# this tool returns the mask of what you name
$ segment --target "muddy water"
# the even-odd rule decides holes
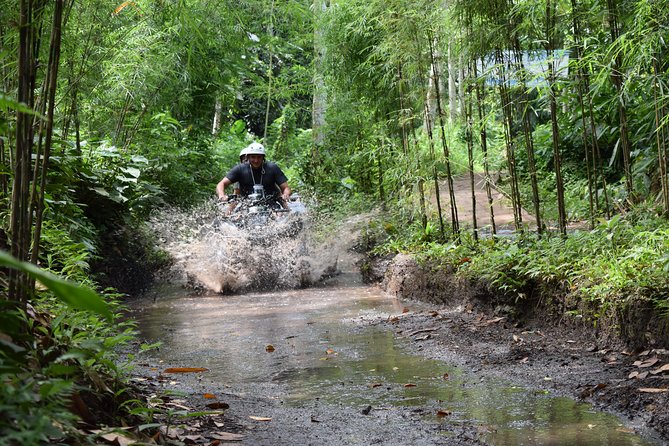
[[[403,307],[398,301],[384,296],[381,291],[355,284],[262,294],[189,296],[184,291],[164,290],[136,305],[134,312],[143,336],[148,342],[162,341],[163,345],[155,355],[167,366],[188,366],[207,367],[207,379],[249,395],[260,395],[283,401],[286,406],[299,407],[315,403],[365,410],[386,411],[401,407],[409,407],[422,414],[426,423],[445,423],[480,426],[483,441],[496,445],[646,445],[653,444],[636,435],[615,417],[594,411],[587,405],[512,386],[499,380],[492,380],[442,362],[422,358],[411,351],[411,346],[392,334],[363,322],[402,314]]]

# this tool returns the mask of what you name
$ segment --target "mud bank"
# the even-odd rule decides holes
[[[387,292],[410,305],[411,301],[429,302],[438,306],[439,310],[431,312],[408,312],[401,317],[379,323],[390,327],[398,335],[411,339],[424,356],[453,362],[481,375],[496,376],[544,391],[575,398],[631,420],[635,429],[661,441],[669,441],[669,413],[666,409],[669,403],[669,352],[667,348],[667,329],[659,324],[654,314],[643,302],[630,301],[625,307],[594,318],[597,309],[580,306],[569,300],[569,292],[541,285],[529,290],[523,299],[494,292],[486,283],[462,280],[450,271],[421,265],[411,256],[399,255],[365,263],[362,269],[367,281],[379,283]]]

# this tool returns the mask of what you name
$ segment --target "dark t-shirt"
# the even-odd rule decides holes
[[[279,194],[280,190],[278,186],[288,181],[281,169],[274,163],[270,162],[266,162],[258,169],[253,169],[251,165],[247,163],[237,164],[225,176],[233,183],[238,182],[242,196],[245,196],[253,193],[253,186],[256,184],[262,184],[266,195]]]

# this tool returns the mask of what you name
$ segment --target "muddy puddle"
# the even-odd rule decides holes
[[[153,359],[168,367],[207,367],[206,379],[244,395],[268,397],[282,402],[284,406],[297,408],[317,404],[351,408],[358,414],[373,414],[409,407],[427,423],[480,426],[481,440],[493,445],[647,445],[656,444],[635,434],[624,421],[567,398],[557,398],[540,391],[515,387],[502,380],[488,378],[444,362],[426,359],[412,349],[412,345],[392,333],[364,322],[397,316],[405,310],[400,301],[384,296],[382,291],[353,283],[341,286],[231,296],[211,295],[191,296],[182,289],[161,290],[134,304],[132,310],[142,337],[148,342],[162,342],[162,348],[151,353]],[[412,302],[412,310],[420,309]]]

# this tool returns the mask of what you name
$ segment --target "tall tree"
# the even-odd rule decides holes
[[[562,175],[562,158],[560,146],[559,129],[557,111],[556,64],[555,56],[556,42],[556,7],[554,1],[550,0],[546,0],[546,40],[545,40],[548,68],[548,73],[547,78],[549,90],[549,99],[550,108],[553,152],[554,166],[556,182],[556,187],[558,218],[558,224],[561,235],[566,236],[566,231],[567,223],[564,190],[564,183]]]

